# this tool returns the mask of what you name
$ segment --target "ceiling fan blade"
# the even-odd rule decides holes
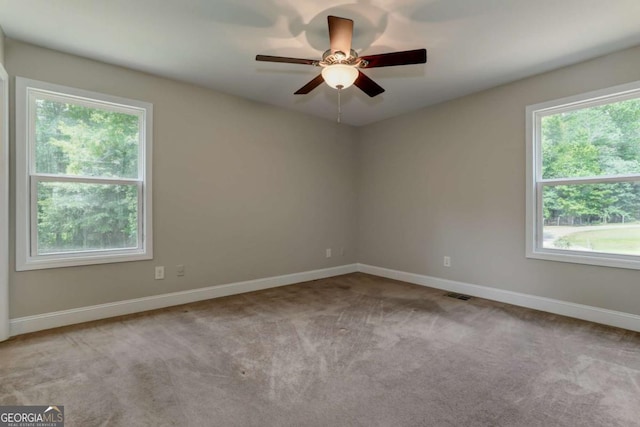
[[[363,73],[359,71],[359,75],[355,81],[354,84],[369,96],[374,97],[384,92],[386,90],[380,86],[367,76]]]
[[[256,55],[256,61],[274,62],[281,63],[288,63],[308,65],[317,65],[318,61],[316,60],[304,59],[284,57],[276,56],[260,55]]]
[[[348,56],[350,54],[353,31],[353,20],[334,16],[328,16],[328,22],[330,42],[331,52],[333,54],[337,51],[341,51]]]
[[[427,54],[426,49],[416,49],[418,50],[413,50],[365,56],[359,58],[368,62],[367,66],[362,66],[362,68],[367,68],[382,67],[415,64],[426,63],[427,59]]]
[[[320,74],[304,86],[294,93],[294,94],[298,95],[303,94],[307,94],[320,85],[324,82],[324,78],[323,78],[322,74]]]

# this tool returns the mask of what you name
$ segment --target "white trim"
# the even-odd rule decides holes
[[[10,335],[12,336],[69,325],[157,309],[194,302],[282,286],[356,272],[358,268],[358,264],[351,264],[341,266],[266,278],[220,285],[147,297],[91,306],[12,319],[10,321]]]
[[[9,143],[9,133],[8,129],[9,125],[9,88],[8,84],[9,80],[8,75],[1,63],[0,65],[0,341],[6,340],[9,336],[9,300],[8,277],[8,250],[9,234],[8,221],[9,199],[8,183],[9,179],[8,171],[9,167],[8,147]]]
[[[16,77],[16,208],[16,270],[20,271],[108,263],[146,260],[153,259],[152,166],[153,105],[149,103],[20,77]],[[123,179],[100,177],[75,177],[36,173],[34,153],[35,149],[34,122],[27,126],[28,121],[34,121],[35,117],[30,110],[30,103],[36,93],[40,97],[74,103],[93,108],[99,108],[136,115],[140,118],[138,173],[137,179]],[[37,247],[36,188],[38,181],[75,182],[98,183],[121,185],[138,185],[138,247],[130,249],[122,248],[111,250],[38,255]]]
[[[612,182],[612,183],[625,182],[635,182],[640,181],[640,174],[635,174],[631,175],[620,175],[608,176],[604,175],[600,177],[588,177],[566,178],[544,179],[539,179],[539,182],[547,186],[560,186],[576,184],[594,184]]]
[[[104,178],[100,177],[78,176],[59,175],[47,174],[32,173],[31,176],[38,182],[61,182],[74,183],[95,184],[118,185],[137,185],[141,183],[141,180],[135,179]]]
[[[526,228],[525,233],[526,249],[525,254],[528,259],[534,257],[534,251],[538,238],[539,232],[536,219],[537,213],[537,207],[542,204],[537,202],[538,192],[536,189],[536,165],[540,163],[534,141],[537,137],[535,133],[538,126],[533,125],[534,111],[533,106],[528,106],[526,109],[526,161],[525,169],[526,179],[526,187],[525,191],[526,199]]]
[[[135,100],[117,97],[95,92],[88,91],[24,78],[19,78],[37,84],[37,87],[30,87],[29,95],[39,99],[44,99],[55,102],[61,103],[65,103],[72,99],[74,104],[93,109],[101,109],[117,113],[121,113],[130,115],[136,114],[140,120],[144,118],[146,107],[144,102]],[[49,89],[43,91],[44,86]],[[131,110],[138,110],[135,113]]]
[[[519,306],[607,325],[640,332],[640,316],[628,313],[616,311],[521,293],[494,288],[411,273],[363,264],[358,264],[358,271],[365,273],[433,288],[460,293]]]
[[[527,106],[526,111],[526,237],[526,257],[543,260],[565,262],[640,270],[640,256],[549,248],[543,247],[543,205],[542,201],[544,186],[639,181],[640,174],[633,174],[614,176],[563,178],[557,179],[542,179],[542,159],[540,133],[542,117],[563,112],[602,105],[640,97],[640,81],[625,84]]]

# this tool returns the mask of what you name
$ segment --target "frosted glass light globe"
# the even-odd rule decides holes
[[[323,68],[322,75],[326,83],[332,88],[337,89],[340,85],[342,90],[352,86],[359,74],[358,70],[353,66],[342,64],[334,64]]]

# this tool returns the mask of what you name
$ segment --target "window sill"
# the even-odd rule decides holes
[[[17,260],[16,267],[16,271],[24,271],[46,269],[69,267],[91,265],[113,263],[130,262],[134,261],[149,260],[153,259],[153,255],[149,251],[145,252],[137,251],[136,252],[112,254],[107,255],[103,252],[92,256],[83,255],[79,256],[57,256],[49,258],[45,257],[31,258],[24,260]]]
[[[629,255],[630,256],[598,253],[563,250],[543,249],[539,249],[531,251],[527,251],[526,257],[534,259],[591,265],[618,268],[633,269],[640,270],[640,257]]]

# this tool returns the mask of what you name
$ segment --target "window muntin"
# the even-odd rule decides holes
[[[629,268],[640,268],[640,84],[636,83],[527,107],[528,146],[527,257]]]
[[[17,237],[16,241],[18,270],[146,259],[151,259],[151,118],[152,108],[150,104],[25,79],[16,78],[17,96]]]

